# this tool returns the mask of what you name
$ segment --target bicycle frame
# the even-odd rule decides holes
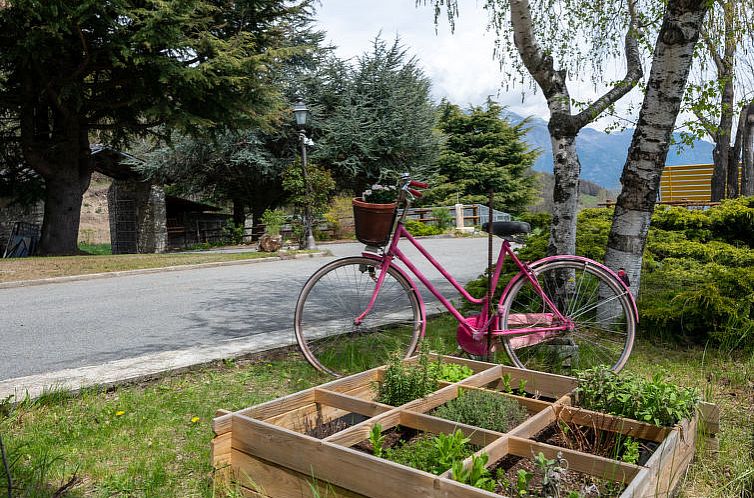
[[[525,327],[505,330],[491,327],[491,322],[500,316],[500,307],[515,279],[509,282],[502,294],[495,313],[491,313],[488,298],[474,298],[466,290],[404,227],[402,221],[404,215],[397,221],[390,244],[382,256],[373,253],[365,252],[361,255],[381,262],[381,270],[373,293],[365,311],[353,321],[357,324],[361,323],[373,307],[388,269],[397,257],[409,270],[442,304],[477,341],[488,332],[494,336],[522,336],[531,335],[532,341],[524,341],[521,345],[532,345],[545,340],[557,333],[573,329],[573,323],[560,312],[555,305],[544,292],[527,264],[520,261],[511,248],[509,241],[504,239],[498,256],[494,274],[492,278],[492,288],[496,288],[501,274],[506,255],[510,256],[521,272],[531,283],[552,313],[537,314],[540,324],[543,319],[552,326],[532,328]],[[482,306],[479,328],[472,326],[448,299],[440,293],[421,271],[414,265],[406,254],[397,246],[401,238],[406,238],[441,274],[458,292],[467,302]],[[525,318],[519,319],[518,324],[526,324]]]

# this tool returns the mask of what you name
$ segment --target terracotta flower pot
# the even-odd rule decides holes
[[[357,239],[363,244],[373,246],[384,246],[389,241],[390,233],[395,218],[397,205],[395,202],[387,204],[374,204],[365,202],[358,198],[354,198],[352,202],[354,214],[355,230]]]

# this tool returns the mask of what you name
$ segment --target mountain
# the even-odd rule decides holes
[[[581,177],[609,189],[620,189],[619,181],[634,131],[630,129],[610,134],[591,128],[583,128],[577,136],[576,145],[582,167]],[[546,121],[540,118],[534,117],[529,119],[526,140],[534,148],[540,149],[541,154],[533,167],[537,171],[552,173],[552,156],[550,139]],[[690,164],[711,164],[713,144],[702,140],[696,140],[693,147],[672,145],[668,154],[666,165]],[[520,123],[525,118],[508,111],[503,115],[513,123]],[[675,134],[676,141],[680,142],[679,134]]]

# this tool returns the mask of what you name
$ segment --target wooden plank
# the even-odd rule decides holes
[[[627,483],[637,475],[641,467],[617,461],[564,448],[514,436],[509,436],[508,446],[509,453],[526,458],[530,458],[540,452],[550,459],[555,458],[559,451],[568,462],[568,468],[593,476],[618,482]]]
[[[372,401],[367,401],[360,398],[323,389],[315,389],[315,400],[319,403],[323,404],[351,412],[371,417],[375,416],[393,409],[392,406]]]
[[[427,497],[434,496],[434,484],[438,477],[431,474],[413,469],[345,447],[308,437],[234,413],[233,428],[233,448],[248,454],[271,462],[331,484],[345,488],[355,493],[373,497],[396,496]]]
[[[501,366],[502,374],[506,374],[510,375],[512,388],[516,389],[520,380],[526,380],[526,391],[532,394],[556,399],[566,394],[571,392],[576,388],[577,384],[574,378],[559,375],[520,369],[505,366]],[[489,387],[502,391],[502,380],[500,377],[495,384]]]
[[[446,363],[452,363],[466,366],[476,373],[496,367],[497,365],[493,363],[486,362],[464,358],[446,355],[438,355],[430,352],[429,358],[434,361],[440,361]]]
[[[597,429],[624,434],[635,438],[649,440],[657,442],[662,442],[670,432],[672,428],[664,427],[660,427],[629,419],[573,407],[563,407],[559,414],[559,419],[568,422],[572,422],[576,424]]]
[[[434,434],[452,434],[457,430],[461,430],[465,436],[469,438],[471,443],[478,446],[486,446],[504,435],[498,432],[480,428],[419,413],[404,411],[400,415],[400,425],[426,432]]]
[[[558,413],[561,407],[558,405],[551,405],[547,408],[542,410],[528,419],[518,426],[511,430],[508,434],[522,438],[528,438],[533,436],[557,420]]]
[[[306,474],[290,469],[248,454],[238,450],[233,450],[233,457],[235,477],[241,485],[252,493],[257,493],[261,496],[267,496],[277,498],[291,498],[312,497],[316,495],[311,491],[315,489],[319,496],[350,498],[358,498],[363,496],[340,487],[324,482]]]
[[[317,403],[312,403],[304,406],[267,419],[260,419],[266,422],[299,432],[304,433],[316,428],[318,426],[349,414],[349,411]]]
[[[707,435],[712,435],[720,433],[720,408],[715,404],[704,402],[700,402],[698,406],[699,420],[699,425],[703,433]]]
[[[695,417],[690,421],[686,421],[671,432],[665,440],[655,451],[646,464],[650,471],[650,478],[642,496],[647,497],[653,497],[660,496],[664,497],[673,495],[694,455],[697,423],[697,418]]]
[[[621,494],[619,498],[638,498],[643,496],[651,478],[651,470],[645,467],[641,467],[634,478],[631,480]]]
[[[230,422],[233,414],[238,414],[254,418],[263,419],[269,418],[314,402],[314,388],[295,393],[231,413],[213,419],[212,427],[215,434],[219,435],[224,433],[230,431]]]
[[[401,410],[396,408],[388,412],[355,425],[326,438],[322,440],[328,442],[335,444],[349,447],[368,439],[372,426],[378,423],[382,426],[383,430],[391,428],[399,424]]]
[[[231,464],[231,442],[232,436],[230,432],[217,436],[212,439],[210,445],[210,461],[213,467],[217,469]]]
[[[356,389],[360,389],[366,386],[370,386],[374,383],[380,381],[384,375],[385,366],[381,366],[376,368],[332,381],[317,387],[332,391],[347,393]]]

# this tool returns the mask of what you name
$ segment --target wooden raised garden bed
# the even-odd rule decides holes
[[[442,362],[462,364],[471,368],[474,374],[456,383],[440,383],[438,390],[427,396],[396,407],[376,402],[374,385],[382,380],[386,367],[381,367],[235,412],[219,411],[213,422],[212,463],[216,470],[216,479],[225,479],[245,496],[260,497],[401,497],[494,497],[508,494],[484,490],[452,480],[450,471],[436,475],[409,467],[375,456],[368,451],[370,431],[378,423],[383,434],[399,431],[415,434],[452,434],[460,428],[478,454],[487,453],[486,468],[512,472],[541,452],[547,458],[567,463],[567,470],[577,482],[609,483],[615,497],[663,497],[672,495],[693,458],[698,438],[704,437],[707,449],[716,449],[714,437],[719,427],[719,411],[715,405],[700,403],[696,416],[672,428],[658,426],[573,407],[571,394],[576,386],[575,379],[451,357],[442,357]],[[436,408],[470,390],[492,391],[515,400],[528,412],[528,418],[505,433],[457,423],[430,415]],[[568,443],[569,428],[582,428],[584,433],[626,435],[642,443],[642,456],[636,464],[580,451]],[[501,392],[519,384],[521,379],[525,380],[525,396]]]

